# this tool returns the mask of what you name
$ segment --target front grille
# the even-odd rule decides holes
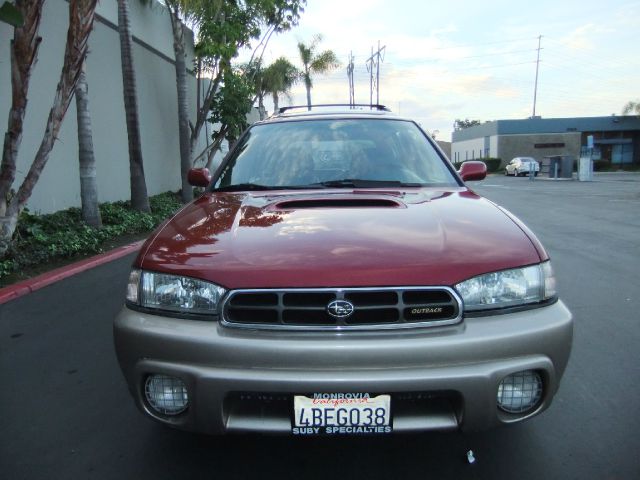
[[[387,287],[379,288],[307,289],[269,290],[238,290],[230,292],[223,304],[223,323],[227,325],[269,329],[276,328],[332,330],[362,329],[403,328],[448,325],[461,322],[461,301],[452,289],[445,287]],[[332,311],[337,315],[330,315],[329,305],[338,300],[341,307],[346,301],[352,308],[349,313]]]

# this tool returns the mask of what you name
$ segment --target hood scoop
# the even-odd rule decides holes
[[[281,210],[320,209],[318,208],[400,208],[404,206],[397,201],[391,199],[379,198],[343,198],[323,198],[295,199],[283,201],[274,205],[276,209]]]

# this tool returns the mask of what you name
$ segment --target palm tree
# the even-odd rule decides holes
[[[91,119],[88,106],[88,89],[85,70],[86,62],[80,74],[76,88],[75,93],[77,116],[77,127],[79,151],[79,159],[82,217],[83,221],[90,226],[98,227],[102,225],[98,201],[98,196],[95,160],[92,136],[92,130]]]
[[[147,191],[144,172],[137,101],[135,72],[133,67],[132,44],[129,16],[129,0],[117,0],[118,6],[118,25],[120,41],[123,84],[124,101],[128,139],[130,174],[131,206],[136,210],[149,212],[150,208]]]
[[[322,39],[322,34],[317,34],[312,39],[311,43],[307,45],[302,42],[298,42],[298,48],[303,67],[302,77],[305,84],[307,95],[307,104],[310,111],[311,108],[311,99],[312,75],[317,74],[324,74],[338,67],[340,63],[332,50],[328,50],[318,53],[317,48]]]
[[[260,60],[255,61],[245,67],[245,75],[251,80],[258,103],[258,109],[261,120],[265,118],[267,114],[264,104],[264,97],[268,94],[273,95],[274,105],[274,112],[278,110],[278,102],[280,94],[288,94],[289,90],[300,77],[301,72],[284,57],[280,57],[273,63],[267,67],[263,68]]]
[[[628,115],[633,114],[640,115],[640,101],[637,102],[631,101],[624,106],[622,113],[624,115]]]
[[[265,90],[273,96],[274,113],[277,113],[279,106],[279,95],[283,94],[287,95],[294,84],[299,80],[301,73],[291,62],[284,57],[280,57],[265,69],[264,76]]]
[[[186,53],[184,36],[185,28],[180,16],[188,16],[189,8],[198,8],[198,2],[179,0],[165,0],[165,5],[168,10],[172,28],[175,63],[178,113],[178,124],[180,159],[181,182],[181,198],[184,204],[193,199],[193,190],[188,181],[188,172],[192,165],[190,139],[191,133],[188,106]]]

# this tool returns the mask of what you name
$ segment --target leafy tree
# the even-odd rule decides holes
[[[246,119],[253,105],[254,87],[246,71],[238,68],[228,68],[223,75],[223,83],[221,87],[214,96],[212,106],[210,122],[221,125],[219,129],[214,132],[213,137],[220,142],[226,137],[232,144],[248,126]],[[224,135],[220,134],[224,131]]]
[[[40,146],[24,179],[17,191],[11,189],[15,178],[17,154],[21,142],[23,122],[26,106],[30,75],[37,56],[37,52],[41,39],[38,35],[38,31],[42,10],[43,0],[16,0],[16,7],[24,19],[22,27],[14,27],[14,37],[11,43],[12,103],[9,114],[9,123],[4,142],[2,163],[0,169],[0,256],[4,255],[9,247],[17,225],[18,216],[25,207],[48,160],[74,92],[88,48],[88,39],[93,26],[94,17],[97,0],[69,0],[69,23],[63,64],[61,74]]]
[[[325,74],[341,65],[334,52],[330,50],[326,50],[321,52],[317,52],[319,44],[322,40],[322,34],[316,34],[308,45],[302,42],[298,42],[298,48],[301,61],[303,65],[302,78],[305,84],[307,96],[307,104],[309,109],[311,109],[311,89],[313,85],[312,80],[312,76],[316,74]]]
[[[481,121],[477,120],[469,120],[468,118],[463,120],[459,119],[456,119],[454,123],[454,130],[460,130],[475,126],[481,124]]]
[[[123,84],[123,93],[128,139],[130,174],[131,205],[135,210],[149,212],[150,208],[145,178],[142,153],[137,98],[135,70],[133,66],[132,39],[129,17],[129,0],[117,0],[118,8],[118,24]]]
[[[225,76],[231,75],[228,70],[232,60],[238,53],[240,49],[249,45],[253,40],[263,37],[261,44],[266,44],[273,33],[287,30],[297,22],[307,0],[239,0],[235,1],[179,0],[165,0],[165,4],[169,9],[174,40],[174,52],[176,56],[176,79],[178,94],[178,104],[182,185],[182,200],[189,201],[192,197],[192,190],[188,185],[187,174],[193,163],[193,158],[201,130],[208,118],[214,102],[214,97]],[[202,102],[199,106],[194,124],[189,121],[186,96],[186,69],[183,19],[196,28],[199,36],[196,52],[199,62],[198,75],[205,74],[211,78]]]
[[[629,115],[631,114],[640,115],[640,101],[635,102],[633,101],[629,101],[624,107],[622,111],[623,116],[624,115]]]
[[[27,104],[27,99],[32,69],[36,62],[39,46],[42,39],[38,34],[44,0],[18,0],[15,7],[23,21],[21,26],[14,28],[14,37],[10,42],[12,102],[9,113],[8,127],[4,137],[2,160],[0,167],[0,236],[5,237],[8,231],[13,232],[15,227],[11,227],[12,213],[7,219],[7,208],[13,194],[11,189],[16,173],[16,164],[23,133],[23,125]],[[0,244],[0,251],[6,250],[7,246]]]

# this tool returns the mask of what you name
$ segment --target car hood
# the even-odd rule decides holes
[[[204,279],[228,288],[258,288],[420,285],[452,285],[479,274],[537,263],[547,257],[536,238],[516,219],[492,203],[465,188],[453,188],[448,190],[416,189],[405,191],[342,191],[208,193],[187,206],[161,228],[144,245],[136,262],[140,268]]]

